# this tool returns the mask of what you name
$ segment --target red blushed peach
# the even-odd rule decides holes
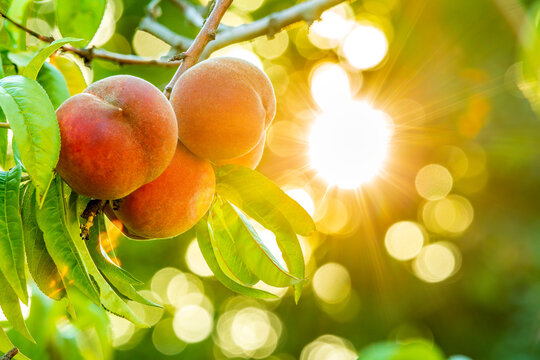
[[[127,236],[138,239],[165,238],[178,235],[188,230],[197,223],[210,207],[215,193],[215,176],[211,164],[206,160],[198,158],[179,142],[172,161],[166,170],[155,180],[143,186],[118,202],[118,207],[114,210],[110,207],[105,211],[111,220],[118,219],[123,225],[122,230]]]
[[[62,178],[78,193],[89,197],[106,200],[122,198],[143,185],[157,178],[168,166],[175,152],[178,139],[177,122],[173,109],[163,94],[153,85],[143,79],[126,75],[119,75],[100,80],[88,87],[83,93],[75,95],[63,103],[56,112],[61,134],[61,146],[60,157],[56,169]]]

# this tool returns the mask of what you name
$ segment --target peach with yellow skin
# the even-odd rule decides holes
[[[203,61],[186,71],[178,80],[173,89],[170,100],[178,119],[179,137],[183,144],[196,155],[214,162],[241,157],[256,147],[263,137],[265,130],[270,124],[276,113],[276,101],[271,82],[265,74],[254,65],[244,60],[230,57],[219,57]]]
[[[83,92],[70,98],[62,104],[56,112],[59,124],[61,137],[61,146],[60,157],[56,169],[62,178],[78,193],[90,197],[105,200],[122,198],[158,177],[168,166],[175,152],[178,139],[177,121],[173,110],[166,98],[155,86],[142,79],[127,75],[119,75],[103,79],[91,85]]]
[[[234,159],[222,160],[215,161],[215,165],[221,166],[233,164],[244,166],[253,169],[257,167],[261,160],[264,152],[266,135],[263,135],[263,137],[254,149],[253,149],[246,154]]]
[[[123,225],[122,231],[128,236],[137,239],[169,238],[178,235],[188,230],[195,225],[208,210],[212,202],[215,191],[215,176],[211,164],[206,160],[197,158],[179,142],[173,159],[167,169],[155,180],[141,187],[134,192],[119,201],[116,209],[106,208],[105,214],[112,220],[118,219]]]

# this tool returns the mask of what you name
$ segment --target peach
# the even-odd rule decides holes
[[[257,167],[260,162],[262,158],[265,146],[265,141],[266,135],[263,135],[263,137],[254,149],[253,149],[246,154],[234,159],[222,160],[215,161],[215,165],[221,166],[230,164],[234,164],[244,166],[253,169]]]
[[[143,185],[155,179],[166,169],[174,155],[178,141],[177,122],[173,109],[163,94],[152,84],[142,79],[127,75],[119,75],[103,79],[91,85],[83,92],[68,99],[56,110],[61,136],[61,146],[60,157],[56,169],[62,178],[78,193],[90,197],[105,200],[123,198]]]
[[[179,136],[183,144],[196,155],[214,162],[221,160],[238,158],[251,151],[261,140],[265,130],[270,124],[276,113],[276,102],[272,84],[266,75],[254,65],[244,60],[228,57],[219,57],[203,61],[186,71],[178,80],[173,89],[170,100],[178,120]]]
[[[179,142],[172,161],[166,170],[155,180],[143,186],[119,201],[116,210],[109,206],[105,212],[111,220],[119,220],[123,226],[122,230],[127,236],[137,239],[166,238],[178,235],[188,230],[197,223],[210,207],[215,193],[215,177],[213,169],[209,161],[197,158]]]

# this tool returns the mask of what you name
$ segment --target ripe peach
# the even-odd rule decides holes
[[[276,110],[276,101],[271,82],[265,74],[255,66],[244,60],[227,57],[219,57],[203,61],[188,70],[181,76],[173,89],[170,100],[177,115],[180,139],[190,151],[201,157],[215,162],[220,160],[237,158],[249,152],[260,142],[264,132],[274,118]]]
[[[164,95],[152,84],[135,76],[117,75],[98,81],[88,87],[84,92],[71,97],[60,106],[57,113],[61,136],[61,146],[60,157],[56,169],[60,175],[76,192],[89,197],[106,200],[122,198],[143,185],[155,179],[166,169],[174,155],[178,138],[177,123],[174,111]]]
[[[246,154],[240,157],[234,159],[222,160],[215,161],[215,165],[221,166],[230,164],[234,164],[244,166],[253,169],[257,167],[261,160],[263,155],[265,145],[265,141],[266,135],[263,135],[263,137],[254,149],[253,149]]]
[[[117,209],[107,208],[106,213],[111,220],[118,219],[124,226],[123,231],[127,236],[138,239],[145,238],[165,238],[178,235],[188,230],[199,221],[209,208],[212,202],[215,191],[215,176],[211,164],[206,160],[197,158],[179,142],[172,161],[166,170],[155,180],[143,186],[119,201]]]

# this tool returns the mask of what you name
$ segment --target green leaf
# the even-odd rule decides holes
[[[262,175],[248,168],[232,165],[218,168],[217,173],[218,183],[216,189],[219,195],[227,199],[260,224],[274,233],[276,237],[276,241],[281,251],[290,273],[298,279],[303,279],[305,274],[305,265],[301,247],[296,234],[310,234],[314,228],[313,221],[304,209],[268,179]],[[298,303],[301,294],[303,283],[299,282],[295,286],[295,299]]]
[[[311,234],[315,231],[315,225],[313,220],[304,208],[291,198],[275,184],[265,176],[254,170],[245,167],[234,165],[218,167],[216,172],[217,182],[217,192],[243,210],[250,209],[250,212],[269,213],[273,212],[278,213],[289,222],[295,232],[300,235],[307,236]]]
[[[64,56],[52,56],[50,59],[50,63],[56,67],[63,75],[67,83],[69,91],[71,96],[78,94],[85,90],[87,86],[86,81],[79,65],[75,62],[68,58]]]
[[[108,236],[102,214],[95,222],[93,226],[90,230],[90,239],[88,242],[88,246],[90,254],[94,262],[102,274],[115,289],[121,294],[127,298],[145,305],[161,307],[140,295],[133,286],[134,282],[139,284],[143,284],[126,271],[116,265],[104,255],[100,242],[103,238]]]
[[[21,300],[26,304],[28,303],[28,297],[26,285],[26,278],[24,265],[25,261],[23,237],[22,222],[19,211],[19,187],[21,175],[21,168],[17,165],[8,172],[0,172],[0,269],[10,285]]]
[[[3,170],[7,168],[7,161],[8,139],[8,129],[6,128],[0,128],[0,166]],[[0,122],[5,123],[6,121],[3,113],[1,109],[0,110]]]
[[[49,193],[41,209],[37,209],[37,220],[40,228],[43,232],[44,241],[48,252],[51,256],[64,281],[71,282],[83,293],[97,304],[100,304],[99,296],[99,292],[89,274],[86,265],[83,261],[77,247],[75,246],[72,235],[68,227],[67,218],[67,211],[63,194],[63,187],[60,178],[54,178]]]
[[[92,39],[99,27],[105,12],[107,0],[56,0],[56,11],[57,23],[61,33],[65,37],[70,36],[90,40]]]
[[[60,132],[53,105],[44,89],[35,81],[19,75],[15,75],[0,79],[0,106],[7,118],[13,132],[14,139],[19,147],[21,158],[26,170],[35,186],[39,199],[39,205],[42,205],[49,187],[53,178],[53,171],[59,158],[60,146]]]
[[[35,341],[29,332],[26,326],[21,310],[19,299],[17,295],[13,290],[4,275],[0,273],[0,294],[0,306],[6,318],[14,329],[26,338],[35,343]]]
[[[236,250],[235,255],[239,257],[251,272],[259,279],[270,285],[278,287],[286,287],[299,282],[300,280],[292,275],[285,269],[280,264],[263,242],[247,218],[231,204],[227,201],[223,201],[219,207],[213,209],[213,213],[217,214],[216,219],[220,220],[220,223],[227,227]],[[214,221],[212,227],[215,233]]]
[[[62,46],[71,42],[76,42],[82,40],[75,38],[62,38],[54,41],[44,48],[39,51],[30,61],[23,71],[22,75],[27,77],[35,81],[40,70],[47,59],[51,55]]]
[[[225,286],[231,290],[241,294],[257,298],[266,299],[272,299],[277,298],[277,296],[262,290],[244,286],[232,280],[224,273],[222,271],[215,256],[212,246],[209,225],[205,219],[203,219],[198,222],[196,226],[197,240],[202,253],[209,267],[212,271],[215,277]]]
[[[61,72],[52,65],[46,62],[41,69],[37,77],[37,80],[47,93],[55,109],[56,109],[66,100],[70,97],[70,95],[66,80],[64,78]]]
[[[209,214],[209,233],[214,255],[222,272],[232,280],[242,285],[252,285],[257,283],[259,279],[249,270],[244,262],[238,255],[235,243],[235,238],[237,230],[234,223],[235,219],[233,214],[224,211],[220,203],[215,202]]]
[[[43,232],[39,229],[36,217],[36,211],[35,188],[30,184],[24,193],[22,205],[22,218],[24,226],[24,238],[27,261],[29,270],[35,283],[42,292],[49,297],[55,300],[59,300],[66,295],[64,290],[62,279],[54,262],[47,250],[43,236]]]
[[[3,12],[1,13],[6,14],[10,6],[11,6],[12,0],[0,0],[0,12]]]
[[[69,200],[69,207],[67,217],[69,223],[69,227],[72,234],[72,240],[76,247],[90,275],[99,289],[99,296],[102,306],[107,310],[116,315],[126,319],[138,326],[145,327],[149,326],[139,319],[131,309],[114,290],[102,275],[94,262],[84,241],[79,235],[80,226],[78,221],[79,217],[77,213],[77,199],[78,195],[73,191]]]
[[[7,335],[1,327],[0,329],[0,354],[2,354],[6,353],[15,347],[10,340]],[[19,353],[13,358],[16,360],[30,360],[29,358],[25,356],[19,351]]]

